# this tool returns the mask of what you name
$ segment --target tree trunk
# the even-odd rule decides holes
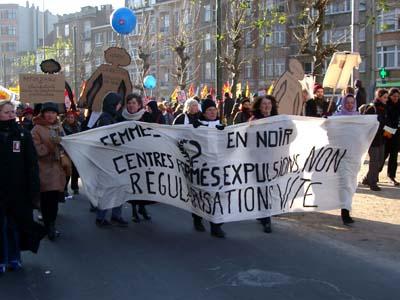
[[[324,76],[323,71],[323,66],[325,59],[325,51],[323,41],[324,34],[325,28],[325,16],[326,0],[318,0],[314,7],[318,14],[317,19],[315,25],[316,29],[315,32],[316,36],[316,40],[314,52],[314,56],[315,60],[313,74],[316,78],[316,82],[321,82]]]

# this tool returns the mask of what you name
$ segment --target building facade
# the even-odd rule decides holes
[[[0,51],[1,55],[0,62],[2,72],[0,78],[0,83],[7,86],[16,84],[18,78],[18,74],[14,66],[17,58],[23,53],[32,52],[36,52],[38,48],[43,47],[43,41],[53,29],[53,25],[57,22],[58,17],[50,13],[49,11],[41,12],[38,7],[31,5],[27,2],[25,7],[14,4],[0,4]]]

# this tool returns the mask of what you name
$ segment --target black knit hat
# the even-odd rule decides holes
[[[216,107],[216,103],[213,100],[209,99],[204,99],[201,104],[202,111],[203,113],[210,107]]]
[[[40,112],[43,113],[47,111],[49,111],[56,112],[58,115],[59,111],[58,106],[56,103],[52,102],[47,102],[42,104]]]

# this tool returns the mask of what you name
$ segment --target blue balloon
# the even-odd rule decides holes
[[[134,13],[131,9],[123,7],[123,8],[116,9],[111,15],[110,18],[110,22],[113,29],[115,31],[120,34],[125,35],[131,33],[134,29],[136,25],[136,17]]]
[[[156,86],[157,82],[156,78],[152,75],[149,75],[144,78],[144,87],[147,89],[154,89]]]

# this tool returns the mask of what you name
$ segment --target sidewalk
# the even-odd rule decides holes
[[[386,166],[380,175],[380,184],[382,191],[378,192],[373,192],[366,186],[359,184],[356,194],[353,199],[353,209],[351,214],[355,222],[352,226],[344,226],[341,221],[340,214],[340,210],[329,211],[321,213],[309,213],[284,215],[277,218],[287,225],[297,228],[298,231],[304,234],[315,234],[315,238],[319,238],[332,245],[341,248],[345,248],[358,256],[364,256],[367,260],[374,259],[377,263],[392,267],[400,267],[400,187],[395,187],[390,184],[386,175]],[[359,175],[362,177],[368,171],[368,165],[364,164]],[[400,167],[397,173],[397,179],[400,179]]]

